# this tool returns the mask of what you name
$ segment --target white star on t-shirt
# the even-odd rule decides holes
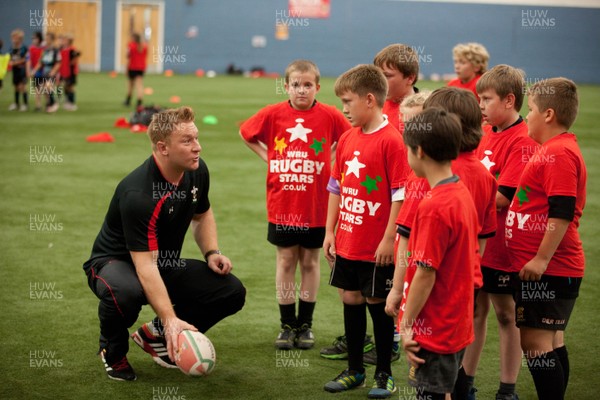
[[[308,143],[307,136],[308,133],[312,132],[312,129],[308,129],[303,127],[301,123],[305,121],[301,118],[299,118],[294,121],[298,123],[295,127],[286,129],[286,131],[290,133],[291,135],[290,139],[290,143],[297,139],[299,139],[306,143]]]
[[[357,156],[361,154],[358,150],[353,153],[356,156],[350,161],[346,161],[345,163],[348,167],[345,175],[347,176],[351,174],[355,174],[356,178],[360,178],[359,173],[360,175],[360,169],[366,167],[366,165],[358,161],[358,157]]]
[[[490,160],[489,156],[493,154],[493,152],[489,150],[485,150],[484,153],[486,156],[481,161],[481,162],[486,168],[489,171],[491,167],[495,165],[496,163]]]

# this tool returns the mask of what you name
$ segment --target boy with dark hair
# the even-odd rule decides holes
[[[325,204],[327,200],[327,184],[331,170],[332,152],[340,136],[351,127],[338,108],[317,102],[315,97],[319,90],[320,73],[316,65],[309,60],[296,60],[288,65],[285,74],[285,86],[289,100],[265,107],[241,125],[240,134],[246,145],[268,164],[267,185],[268,241],[277,247],[276,288],[280,314],[281,330],[275,342],[277,349],[289,350],[295,346],[301,349],[313,348],[315,338],[311,330],[320,277],[320,251],[325,233],[326,211],[323,207],[315,207],[314,204]],[[301,275],[301,282],[298,288],[295,283],[295,272],[299,264]],[[296,316],[296,293],[298,289],[298,313]]]
[[[518,180],[530,156],[537,149],[537,144],[527,136],[527,126],[519,114],[524,98],[524,72],[508,65],[497,65],[485,73],[476,84],[483,120],[488,123],[484,127],[484,135],[477,150],[477,154],[482,163],[497,180],[498,190],[496,197],[497,219],[497,232],[503,232],[509,204],[516,192]],[[488,239],[482,260],[483,288],[476,302],[483,307],[491,300],[498,321],[500,360],[500,382],[496,397],[497,400],[511,400],[517,398],[515,388],[521,364],[522,354],[519,343],[519,332],[515,325],[514,312],[513,286],[510,282],[515,279],[518,271],[509,261],[504,238],[501,234]],[[465,362],[468,364],[480,357],[476,354],[468,352]],[[475,371],[464,371],[469,384],[473,383]],[[483,320],[488,316],[482,315]]]
[[[417,176],[426,178],[431,188],[430,196],[421,201],[415,215],[415,223],[409,239],[406,278],[406,302],[400,325],[404,349],[411,367],[415,368],[414,375],[418,399],[441,400],[453,390],[465,349],[473,340],[473,303],[474,269],[478,262],[478,251],[477,236],[479,229],[477,212],[470,192],[451,170],[451,161],[459,155],[462,133],[460,121],[457,116],[437,107],[430,107],[419,114],[419,123],[408,123],[403,137],[408,151],[408,162]]]
[[[387,115],[389,122],[402,133],[403,131],[402,114],[400,108],[401,102],[407,97],[419,91],[414,85],[417,83],[419,72],[419,56],[413,48],[404,44],[391,44],[380,51],[374,58],[373,64],[382,69],[388,83],[388,91],[385,103],[382,110],[383,114]]]
[[[348,368],[325,385],[324,389],[330,392],[339,392],[365,385],[365,370],[363,366],[363,345],[366,332],[366,308],[371,313],[377,352],[377,363],[373,387],[368,393],[368,398],[389,398],[396,389],[391,371],[391,359],[394,329],[394,320],[385,314],[385,299],[390,289],[394,270],[393,251],[395,232],[395,219],[401,203],[407,170],[405,149],[402,145],[401,136],[382,114],[381,108],[386,100],[387,82],[381,70],[374,65],[359,65],[342,74],[335,83],[335,93],[342,101],[344,113],[354,127],[344,134],[338,143],[335,162],[328,187],[329,194],[326,234],[323,246],[326,257],[332,266],[330,285],[343,289],[344,324],[348,350]]]
[[[517,193],[510,206],[506,221],[505,237],[512,266],[519,270],[516,294],[516,322],[520,330],[521,345],[540,400],[560,400],[564,398],[569,376],[569,360],[563,336],[577,298],[585,267],[585,259],[580,238],[577,230],[586,200],[587,173],[585,164],[574,134],[568,131],[577,117],[578,99],[576,84],[565,78],[552,78],[533,84],[528,91],[528,116],[529,136],[541,145],[529,160],[519,180]]]

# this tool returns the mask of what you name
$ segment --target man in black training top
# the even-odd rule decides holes
[[[152,144],[152,155],[140,166],[123,179],[116,189],[101,229],[95,241],[90,259],[84,264],[89,286],[100,300],[98,312],[100,323],[100,354],[109,378],[120,380],[135,380],[136,376],[126,357],[129,346],[128,328],[135,323],[142,306],[149,303],[158,315],[154,320],[145,324],[131,335],[134,341],[160,365],[169,368],[176,368],[174,360],[178,334],[184,329],[206,331],[222,319],[239,311],[243,306],[245,299],[245,287],[231,272],[232,262],[219,251],[216,224],[208,197],[209,185],[209,174],[206,164],[199,157],[201,149],[192,109],[187,107],[162,111],[154,115],[148,131]],[[183,241],[190,222],[194,238],[206,261],[180,258]]]

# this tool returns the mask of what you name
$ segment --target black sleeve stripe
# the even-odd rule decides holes
[[[549,209],[548,214],[548,218],[556,218],[563,219],[571,222],[574,218],[575,213],[576,197],[572,196],[549,196],[548,199]]]
[[[497,231],[493,231],[488,233],[483,234],[479,234],[478,237],[480,239],[488,239],[495,236],[496,232]]]
[[[398,225],[397,229],[397,233],[406,238],[410,238],[410,236],[411,228],[409,228],[403,225]]]
[[[512,187],[500,185],[498,188],[498,192],[499,192],[503,195],[510,201],[512,201],[517,189],[516,187]]]

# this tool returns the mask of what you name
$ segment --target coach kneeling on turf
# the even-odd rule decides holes
[[[219,251],[216,224],[208,197],[209,185],[209,174],[206,164],[199,157],[201,149],[192,109],[187,107],[162,111],[154,115],[148,131],[152,144],[152,155],[119,183],[113,196],[103,224],[93,246],[91,257],[83,266],[91,289],[100,300],[98,311],[100,322],[100,354],[109,378],[120,380],[135,380],[136,376],[126,357],[129,347],[129,328],[135,323],[142,306],[149,303],[158,315],[154,320],[145,324],[131,335],[134,341],[160,365],[169,368],[176,368],[174,361],[178,333],[186,329],[205,332],[222,319],[237,312],[243,307],[246,291],[241,282],[231,273],[232,262]],[[183,241],[190,222],[195,240],[206,261],[180,258]]]

